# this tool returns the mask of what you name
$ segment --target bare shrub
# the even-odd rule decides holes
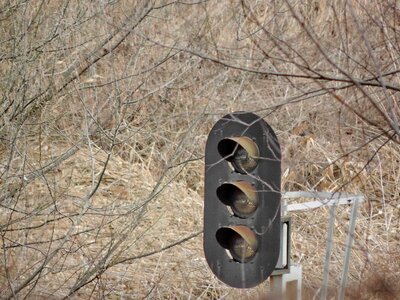
[[[265,287],[235,291],[219,283],[207,268],[201,248],[204,143],[212,124],[223,114],[236,110],[249,110],[263,116],[277,131],[283,150],[283,190],[326,190],[365,194],[368,201],[362,208],[357,227],[350,274],[351,283],[360,287],[348,293],[355,296],[361,290],[368,290],[372,298],[388,297],[397,291],[398,270],[384,266],[381,278],[365,275],[387,258],[382,253],[391,253],[398,261],[400,194],[399,67],[399,10],[395,1],[226,1],[79,1],[16,0],[0,3],[0,230],[1,234],[0,295],[5,298],[124,298],[252,298],[265,292]],[[294,215],[293,261],[303,265],[305,289],[313,296],[321,281],[328,211],[322,210]],[[349,209],[344,207],[339,210],[336,223],[335,246],[330,274],[332,296],[338,284]]]

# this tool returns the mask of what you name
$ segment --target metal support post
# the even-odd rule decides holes
[[[284,199],[282,207],[281,230],[281,237],[280,254],[276,268],[270,277],[270,289],[273,296],[278,297],[282,297],[283,294],[286,300],[301,300],[302,282],[302,273],[301,266],[291,266],[290,260],[291,248],[290,244],[291,228],[291,219],[285,216],[287,207],[285,199]]]
[[[301,300],[302,298],[302,269],[301,265],[294,265],[290,266],[290,273],[282,275],[282,284],[284,288],[285,299],[288,300]]]
[[[286,300],[302,300],[302,269],[300,265],[291,265],[288,273],[277,275],[271,276],[270,281],[270,285],[271,291],[273,296],[282,298]]]
[[[346,246],[344,258],[343,270],[342,272],[340,286],[339,285],[338,299],[340,300],[344,299],[344,296],[347,283],[348,274],[351,251],[353,243],[354,238],[354,234],[356,222],[358,210],[359,202],[358,200],[357,200],[353,202],[352,207],[351,216],[348,235],[347,236]]]
[[[328,285],[329,277],[329,270],[331,258],[333,242],[333,236],[335,219],[335,215],[336,205],[332,205],[330,208],[330,216],[328,228],[327,242],[326,249],[323,278],[321,290],[321,294],[320,299],[322,300],[326,300],[327,294]]]

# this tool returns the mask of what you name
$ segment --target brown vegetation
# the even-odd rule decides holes
[[[283,190],[325,190],[364,194],[367,200],[363,205],[358,220],[350,270],[348,296],[360,299],[391,299],[399,294],[400,199],[399,58],[400,11],[396,1],[336,1],[248,0],[214,1],[114,0],[90,1],[9,0],[0,2],[0,231],[1,235],[0,296],[6,298],[45,298],[212,299],[250,299],[265,292],[265,285],[249,290],[234,290],[220,283],[207,267],[202,250],[203,165],[204,144],[212,124],[221,116],[231,111],[246,110],[258,113],[276,130],[283,152]],[[303,264],[304,288],[313,296],[321,281],[329,213],[325,208],[313,211],[293,214],[293,262]],[[339,207],[337,213],[330,282],[333,296],[339,282],[349,211],[349,207]]]

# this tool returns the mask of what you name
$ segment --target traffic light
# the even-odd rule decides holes
[[[261,118],[253,113],[241,112],[236,112],[225,116],[216,123],[209,134],[206,146],[205,161],[204,245],[205,256],[210,267],[216,276],[225,283],[235,288],[249,288],[257,285],[267,279],[276,267],[280,250],[280,211],[281,155],[280,148],[276,135],[269,125]]]

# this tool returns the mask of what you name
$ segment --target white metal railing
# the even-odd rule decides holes
[[[320,291],[320,300],[326,300],[329,277],[329,270],[331,258],[333,243],[334,224],[336,208],[339,205],[351,205],[350,222],[345,247],[343,266],[340,283],[338,290],[338,295],[337,299],[341,300],[344,299],[345,290],[347,283],[349,265],[354,237],[354,232],[358,211],[359,203],[365,200],[363,195],[351,195],[343,193],[304,191],[294,191],[282,193],[282,215],[287,215],[287,213],[292,212],[319,208],[320,207],[330,207],[330,215],[328,228],[324,268],[323,279]],[[293,280],[296,280],[301,286],[301,280],[302,276],[301,271],[301,267],[296,268],[295,274],[291,272],[288,274],[274,276],[274,280],[280,282],[281,289],[285,290],[285,285],[284,283],[283,288],[281,283]],[[307,198],[318,199],[310,202],[286,204],[288,199],[294,199],[296,198]],[[301,300],[301,292],[299,292],[296,299]]]

